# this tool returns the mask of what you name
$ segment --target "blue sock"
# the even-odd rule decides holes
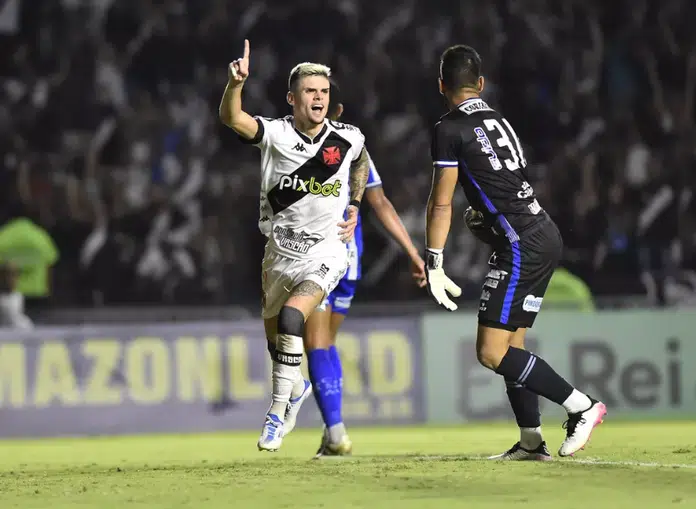
[[[339,353],[335,345],[330,346],[328,351],[334,370],[335,375],[339,382],[339,396],[338,394],[340,408],[342,408],[342,401],[343,379],[343,375],[342,366]]]
[[[335,345],[330,346],[328,351],[334,370],[335,374],[339,381],[342,390],[343,384],[343,374],[341,362],[340,358],[339,353]]]
[[[329,428],[342,422],[341,407],[341,399],[340,382],[335,370],[329,350],[321,349],[308,351],[308,367],[310,379],[313,385],[315,398],[325,424]]]

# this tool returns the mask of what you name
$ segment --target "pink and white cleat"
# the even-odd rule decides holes
[[[599,401],[590,398],[592,405],[585,411],[572,414],[568,414],[568,419],[564,422],[563,426],[566,430],[566,437],[559,450],[558,454],[562,457],[572,456],[578,451],[584,449],[590,439],[593,429],[603,422],[603,418],[608,413],[605,404]]]

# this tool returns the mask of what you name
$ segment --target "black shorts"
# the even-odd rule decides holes
[[[532,326],[539,311],[550,280],[561,258],[563,244],[561,236],[555,223],[549,218],[528,233],[523,234],[521,240],[508,244],[494,252],[489,262],[491,268],[483,285],[478,316],[481,325],[513,331],[519,328],[528,328]]]

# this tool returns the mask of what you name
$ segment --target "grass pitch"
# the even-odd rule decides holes
[[[696,507],[696,422],[617,423],[609,420],[596,431],[590,447],[574,459],[541,463],[510,463],[482,461],[481,456],[501,452],[516,440],[516,431],[511,424],[482,426],[363,429],[351,430],[356,455],[348,460],[309,461],[319,442],[319,430],[298,430],[288,437],[279,453],[256,452],[257,433],[246,433],[0,442],[0,505],[1,509],[134,508],[162,509],[187,508],[204,509],[357,508],[374,509],[449,508],[503,508],[524,507],[564,509]],[[562,429],[546,427],[545,435],[554,454],[562,438]]]

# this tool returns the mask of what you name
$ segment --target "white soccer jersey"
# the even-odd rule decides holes
[[[295,129],[292,115],[278,119],[256,118],[259,128],[257,136],[249,142],[261,149],[261,181],[259,229],[269,238],[269,248],[282,255],[294,259],[321,256],[346,247],[340,239],[338,223],[343,221],[344,212],[349,202],[349,175],[351,163],[358,158],[364,146],[364,136],[358,128],[348,124],[325,120],[324,126],[318,135],[312,139]]]

